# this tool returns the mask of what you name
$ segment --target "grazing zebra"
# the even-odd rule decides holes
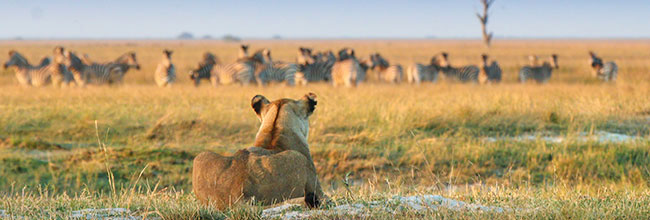
[[[140,70],[140,66],[136,58],[136,53],[134,52],[129,52],[117,58],[115,61],[105,64],[103,65],[107,65],[112,66],[109,68],[118,68],[122,71],[116,72],[121,74],[112,75],[108,75],[112,77],[110,77],[109,83],[122,83],[124,75],[127,73],[130,68],[135,68],[136,70]],[[93,64],[96,65],[102,66],[102,64]]]
[[[390,65],[388,61],[382,57],[378,52],[374,54],[370,55],[370,68],[373,74],[366,74],[369,75],[373,75],[374,80],[376,81],[392,83],[400,83],[403,77],[403,69],[401,65]]]
[[[528,80],[533,80],[538,83],[547,83],[550,78],[552,74],[553,69],[558,69],[557,60],[557,54],[552,54],[549,62],[545,62],[540,66],[525,66],[520,69],[519,74],[519,81],[524,84]]]
[[[208,80],[212,81],[213,85],[217,84],[211,76],[212,70],[214,66],[218,63],[218,58],[214,55],[212,53],[206,52],[203,56],[203,60],[199,63],[198,68],[189,72],[190,79],[194,81],[194,85],[198,87],[200,84],[201,80]]]
[[[81,75],[83,81],[85,81],[84,84],[88,83],[93,84],[120,84],[123,82],[123,78],[130,68],[140,69],[140,66],[137,61],[136,54],[133,52],[128,52],[118,57],[116,60],[110,62],[104,63],[91,62],[86,54],[82,60],[83,68],[83,72]]]
[[[165,49],[163,52],[163,58],[161,62],[157,65],[156,71],[154,75],[154,79],[156,83],[159,87],[167,86],[171,86],[171,84],[175,81],[176,77],[176,72],[175,67],[171,60],[171,56],[173,51]]]
[[[65,50],[64,55],[69,71],[71,72],[77,85],[82,86],[89,84],[97,84],[95,85],[108,84],[121,83],[124,75],[126,71],[133,67],[139,70],[140,66],[137,62],[135,53],[131,52],[125,54],[119,57],[115,61],[106,63],[99,63],[91,62],[86,54],[83,58],[79,58],[75,53]]]
[[[49,58],[43,58],[39,66],[33,66],[19,53],[13,50],[9,52],[10,59],[3,65],[5,69],[11,67],[13,67],[16,73],[16,77],[20,85],[27,86],[32,86],[39,87],[44,86],[52,82],[52,77],[56,76],[62,79],[65,73],[65,67],[62,63],[63,59],[57,56],[57,49],[55,49],[55,55],[54,62]],[[56,84],[56,86],[60,86],[62,84]]]
[[[479,68],[474,65],[470,65],[458,67],[452,67],[448,60],[448,55],[446,52],[442,52],[439,60],[437,59],[432,60],[437,62],[437,68],[441,71],[444,78],[454,81],[463,82],[477,82],[478,78]]]
[[[295,80],[296,84],[306,85],[308,83],[330,81],[332,68],[336,60],[332,52],[319,53],[316,55],[312,55],[310,49],[304,48],[300,48],[298,59],[298,69],[295,75]]]
[[[481,55],[482,61],[480,64],[479,83],[483,84],[490,83],[498,83],[501,81],[502,77],[502,71],[500,67],[496,61],[492,61],[492,62],[489,66],[488,63],[488,58],[489,58],[487,54],[483,54]]]
[[[332,68],[332,82],[334,86],[338,86],[342,85],[348,87],[356,86],[359,83],[365,80],[366,71],[369,67],[366,62],[359,62],[354,55],[354,50],[347,48],[343,48],[339,53],[339,59],[334,64]]]
[[[598,57],[595,53],[591,52],[589,52],[591,58],[590,63],[592,70],[593,75],[605,82],[615,82],[617,77],[618,72],[618,68],[616,63],[612,61],[604,63],[602,59]]]
[[[428,81],[432,82],[436,82],[438,77],[438,70],[435,65],[436,61],[435,55],[432,59],[433,62],[428,65],[421,64],[417,63],[410,65],[407,69],[407,78],[408,82],[413,84],[417,84]]]
[[[227,85],[235,83],[239,83],[243,85],[248,85],[255,82],[255,78],[253,72],[253,66],[246,62],[236,62],[228,64],[215,64],[211,72],[211,80],[214,86],[218,84]]]

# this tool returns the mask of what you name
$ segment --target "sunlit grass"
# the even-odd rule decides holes
[[[536,42],[518,41],[498,42],[491,52],[506,70],[506,82],[500,85],[464,85],[440,83],[418,85],[362,85],[357,88],[334,88],[324,83],[307,87],[252,87],[230,86],[193,88],[181,74],[181,83],[171,88],[155,88],[149,75],[159,58],[158,50],[168,47],[178,50],[175,58],[180,71],[194,66],[204,50],[211,50],[227,61],[234,59],[236,43],[180,42],[110,42],[106,44],[75,42],[0,43],[0,54],[13,47],[33,60],[51,51],[52,46],[60,43],[74,50],[87,52],[97,60],[110,59],[127,50],[137,50],[144,70],[129,73],[126,85],[117,87],[57,88],[23,88],[16,85],[9,69],[0,76],[0,208],[12,215],[51,218],[66,218],[72,211],[87,208],[118,207],[127,208],[136,216],[162,216],[173,219],[196,218],[258,218],[262,208],[245,206],[220,213],[198,204],[191,193],[191,161],[196,154],[206,149],[227,155],[251,145],[259,124],[250,106],[250,99],[258,93],[271,99],[300,97],[309,91],[318,94],[318,104],[310,122],[309,144],[326,191],[338,203],[389,199],[397,195],[437,194],[467,202],[514,208],[517,212],[489,213],[442,210],[425,212],[373,213],[374,218],[448,217],[453,218],[647,218],[649,214],[650,152],[650,124],[649,43],[642,41],[607,42],[545,41]],[[377,50],[396,63],[425,62],[434,53],[445,49],[458,64],[474,63],[483,49],[474,41],[304,41],[258,41],[253,47],[271,47],[278,59],[292,61],[297,45],[313,46],[317,49],[353,46],[362,54]],[[516,67],[527,62],[524,56],[529,50],[541,54],[560,53],[560,71],[549,85],[514,84]],[[621,63],[621,80],[616,84],[602,84],[590,78],[582,53],[592,47],[606,59],[615,59]],[[579,136],[608,132],[638,138],[623,142],[581,141]],[[523,135],[563,137],[563,142],[534,141],[513,141]]]

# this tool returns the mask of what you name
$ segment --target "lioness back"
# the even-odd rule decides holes
[[[255,197],[255,201],[257,201],[264,205],[268,205],[290,199],[304,196],[309,174],[308,170],[310,161],[298,151],[288,150],[276,154],[264,155],[251,154],[247,161],[248,177],[246,186],[243,192],[245,197]]]
[[[193,162],[193,173],[192,180],[194,193],[198,199],[204,203],[213,203],[216,207],[220,209],[236,202],[239,198],[243,188],[243,184],[246,178],[246,172],[241,172],[246,170],[246,161],[249,155],[247,151],[241,150],[231,157],[225,157],[212,152],[203,152],[196,156]],[[209,202],[210,198],[220,198],[217,200]]]
[[[279,99],[272,102],[260,95],[255,96],[251,101],[251,106],[260,120],[261,124],[252,147],[247,149],[240,150],[232,156],[223,156],[209,152],[200,153],[194,160],[192,175],[193,190],[198,200],[205,204],[212,205],[219,209],[223,209],[241,201],[253,201],[259,204],[268,205],[303,196],[305,203],[308,207],[318,207],[326,196],[323,191],[318,180],[316,168],[311,157],[307,141],[309,129],[308,117],[312,114],[317,103],[315,94],[310,93],[298,100],[284,99]]]
[[[290,150],[272,154],[266,154],[252,153],[247,150],[241,150],[231,157],[224,157],[212,152],[203,152],[195,158],[193,166],[194,171],[192,180],[195,194],[200,201],[206,204],[212,204],[220,210],[245,198],[253,198],[262,205],[268,205],[289,199],[304,196],[304,191],[308,178],[308,170],[310,161],[303,155],[296,151]]]

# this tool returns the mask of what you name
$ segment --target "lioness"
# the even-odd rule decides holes
[[[308,207],[317,207],[325,197],[320,185],[307,141],[309,127],[308,118],[313,112],[317,103],[315,94],[309,93],[299,100],[281,99],[271,102],[261,95],[256,95],[251,102],[252,107],[261,122],[253,147],[246,149],[240,150],[230,157],[222,156],[212,152],[203,152],[194,159],[192,179],[193,190],[198,200],[205,204],[212,204],[218,209],[223,209],[239,201],[246,200],[253,200],[263,205],[268,205],[303,196]]]

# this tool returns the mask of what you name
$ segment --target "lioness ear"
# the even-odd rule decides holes
[[[257,95],[253,97],[251,101],[251,105],[254,110],[258,116],[261,114],[261,111],[264,105],[266,105],[270,103],[267,98],[261,95]]]
[[[307,114],[308,116],[312,114],[314,111],[317,104],[316,97],[317,99],[317,95],[313,93],[309,92],[311,93],[306,94],[303,98],[307,105]]]

